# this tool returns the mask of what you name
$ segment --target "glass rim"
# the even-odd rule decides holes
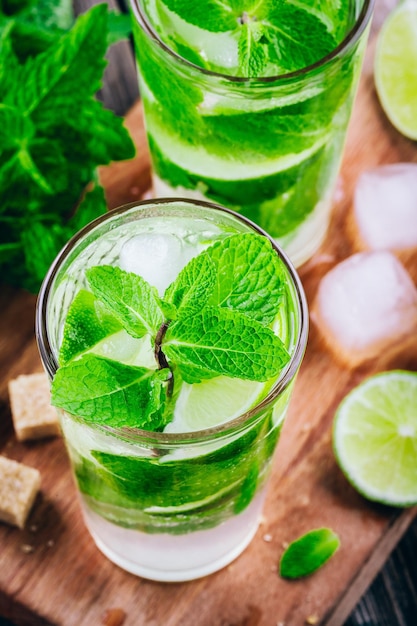
[[[299,326],[293,353],[287,367],[283,369],[278,379],[265,397],[252,408],[233,419],[214,427],[181,433],[158,432],[137,428],[122,427],[118,428],[86,422],[82,417],[72,416],[85,425],[122,438],[130,442],[141,440],[159,445],[164,444],[195,443],[219,436],[226,436],[232,432],[237,432],[256,420],[257,416],[277,399],[280,394],[284,392],[294,377],[301,363],[307,344],[309,321],[306,296],[300,279],[290,259],[269,234],[249,219],[228,208],[207,201],[183,198],[169,197],[143,200],[122,205],[100,216],[85,226],[72,237],[57,255],[43,281],[38,296],[35,315],[35,334],[42,363],[47,374],[52,380],[59,366],[57,358],[49,339],[47,319],[48,306],[55,279],[61,267],[77,244],[97,228],[111,219],[137,209],[148,208],[154,205],[166,205],[184,204],[208,209],[227,214],[248,226],[256,232],[269,239],[273,248],[285,266],[293,285],[298,306]]]
[[[265,77],[241,77],[231,74],[227,74],[203,68],[182,57],[162,41],[142,10],[141,9],[141,0],[130,0],[131,7],[135,18],[146,34],[165,52],[180,64],[206,76],[224,80],[236,84],[259,85],[267,85],[278,81],[285,82],[301,78],[308,75],[312,72],[325,66],[332,61],[345,52],[359,40],[370,21],[373,11],[374,5],[376,0],[365,0],[360,13],[357,18],[353,26],[341,42],[329,53],[314,63],[294,71]]]

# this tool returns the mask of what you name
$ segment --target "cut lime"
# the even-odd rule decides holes
[[[333,445],[337,460],[346,477],[358,491],[368,499],[395,506],[409,506],[417,504],[417,373],[397,370],[372,376],[350,392],[341,403],[336,413],[333,432]]]
[[[173,421],[165,427],[165,432],[188,432],[210,428],[231,420],[241,415],[252,408],[265,393],[270,383],[242,380],[223,376],[220,376],[191,385],[184,383],[176,404]]]
[[[375,80],[377,92],[382,106],[391,123],[405,136],[412,139],[417,139],[417,2],[413,0],[404,0],[387,18],[378,37],[375,60]]]

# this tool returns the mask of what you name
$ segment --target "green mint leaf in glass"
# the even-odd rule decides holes
[[[51,385],[51,401],[54,406],[92,423],[117,427],[141,428],[154,431],[163,429],[165,425],[164,411],[167,382],[170,376],[169,370],[152,370],[142,367],[131,366],[88,353],[79,359],[74,360],[58,369]]]
[[[220,2],[217,0],[200,0],[197,2],[194,0],[162,0],[163,4],[171,11],[188,23],[208,31],[215,32],[224,32],[236,29],[238,24],[236,16],[229,6],[227,2]]]
[[[106,337],[121,330],[122,326],[108,311],[104,304],[98,300],[91,292],[82,289],[77,294],[71,304],[65,322],[62,341],[59,356],[59,362],[62,366],[76,356],[80,355],[93,347]]]
[[[270,61],[278,67],[282,72],[291,72],[311,65],[329,54],[336,46],[336,41],[329,32],[325,23],[316,15],[291,3],[285,2],[264,2],[263,7],[264,13],[259,16],[266,28],[265,35],[270,42],[269,49]]]
[[[217,307],[206,307],[198,313],[170,324],[162,342],[162,351],[178,368],[183,378],[187,383],[187,368],[201,368],[201,372],[208,371],[212,374],[223,374],[233,377],[250,380],[265,381],[279,373],[288,362],[290,357],[281,341],[272,330],[240,313]]]
[[[141,277],[135,274],[124,271],[117,267],[103,265],[86,270],[87,279],[92,290],[96,297],[106,304],[109,309],[120,322],[127,332],[134,337],[141,338],[147,333],[154,337],[158,330],[165,321],[160,302],[156,289],[152,287]]]
[[[268,51],[267,42],[262,40],[264,32],[264,25],[258,22],[255,21],[242,24],[238,44],[238,52],[239,66],[241,74],[246,77],[254,77],[261,76],[265,67],[268,62]]]
[[[314,572],[327,562],[330,558],[340,546],[340,541],[338,537],[331,529],[325,528],[321,528],[310,531],[290,544],[283,554],[280,561],[280,574],[283,578],[294,579],[306,576]]]
[[[281,262],[268,239],[260,235],[245,233],[230,236],[216,243],[205,251],[214,263],[217,269],[217,279],[213,294],[210,298],[208,304],[232,309],[240,312],[264,324],[268,324],[275,318],[282,295],[285,282]]]
[[[176,317],[188,316],[202,309],[207,302],[213,290],[216,279],[216,266],[208,255],[203,252],[198,256],[193,258],[181,271],[173,283],[166,290],[164,296],[164,301],[174,306],[177,311]]]

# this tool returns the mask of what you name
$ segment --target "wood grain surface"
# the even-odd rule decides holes
[[[417,513],[417,509],[397,510],[368,503],[349,486],[337,466],[331,449],[330,430],[336,406],[350,389],[371,374],[394,366],[417,370],[417,354],[397,357],[394,363],[375,360],[353,370],[341,366],[321,343],[314,324],[277,454],[262,523],[251,545],[234,563],[218,573],[190,583],[174,584],[153,583],[127,574],[102,556],[84,528],[63,442],[58,438],[27,444],[17,443],[12,429],[7,391],[7,380],[41,369],[33,333],[35,297],[5,287],[0,294],[0,453],[38,468],[42,475],[42,489],[24,531],[0,524],[0,614],[18,624],[139,626],[296,626],[311,623],[341,626]],[[383,12],[377,13],[349,132],[328,238],[313,259],[299,270],[310,305],[323,273],[355,250],[355,242],[346,235],[353,190],[360,172],[381,163],[417,160],[417,145],[398,134],[388,123],[376,97],[372,74],[375,37]],[[277,575],[277,563],[286,543],[311,528],[328,525],[341,536],[342,547],[329,563],[309,579],[286,582]],[[110,208],[149,193],[150,177],[141,106],[137,103],[125,119],[138,147],[137,157],[128,163],[117,163],[100,171]],[[409,271],[416,271],[415,259],[409,258]]]

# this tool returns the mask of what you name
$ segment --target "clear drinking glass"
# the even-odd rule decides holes
[[[59,411],[62,429],[79,493],[81,507],[87,527],[100,550],[112,561],[132,573],[155,580],[170,581],[188,580],[213,572],[230,562],[248,545],[257,530],[274,452],[287,409],[294,381],[306,347],[308,320],[305,297],[297,275],[287,258],[273,241],[273,246],[285,269],[285,294],[274,326],[291,356],[291,360],[276,380],[265,383],[246,383],[260,386],[243,413],[224,423],[229,386],[216,385],[217,394],[208,400],[216,404],[219,415],[218,424],[207,428],[200,421],[192,432],[174,432],[167,427],[162,433],[129,428],[114,428],[88,423],[80,417]],[[179,245],[169,252],[164,271],[175,275],[196,251],[218,239],[234,233],[255,232],[267,236],[248,220],[215,205],[187,200],[166,199],[139,203],[119,208],[99,218],[77,234],[60,253],[46,277],[39,296],[36,320],[36,332],[42,362],[51,380],[58,369],[58,356],[66,314],[76,293],[86,286],[85,269],[95,265],[120,265],[126,251],[136,244],[138,236],[148,233],[177,238]],[[130,362],[138,358],[137,353],[132,357],[130,344],[114,340],[104,346],[107,357]],[[169,283],[173,276],[154,276],[155,285],[163,278]],[[155,260],[150,253],[148,262],[151,269]]]
[[[163,0],[131,0],[140,88],[153,169],[154,197],[176,196],[207,199],[233,209],[258,224],[277,240],[297,267],[311,257],[324,240],[329,223],[333,189],[340,164],[345,138],[361,67],[374,0],[345,0],[341,2],[315,3],[311,11],[323,10],[325,19],[342,40],[330,53],[307,67],[288,73],[257,78],[244,78],[213,67],[232,64],[238,45],[228,33],[215,33],[191,26],[166,9]]]

